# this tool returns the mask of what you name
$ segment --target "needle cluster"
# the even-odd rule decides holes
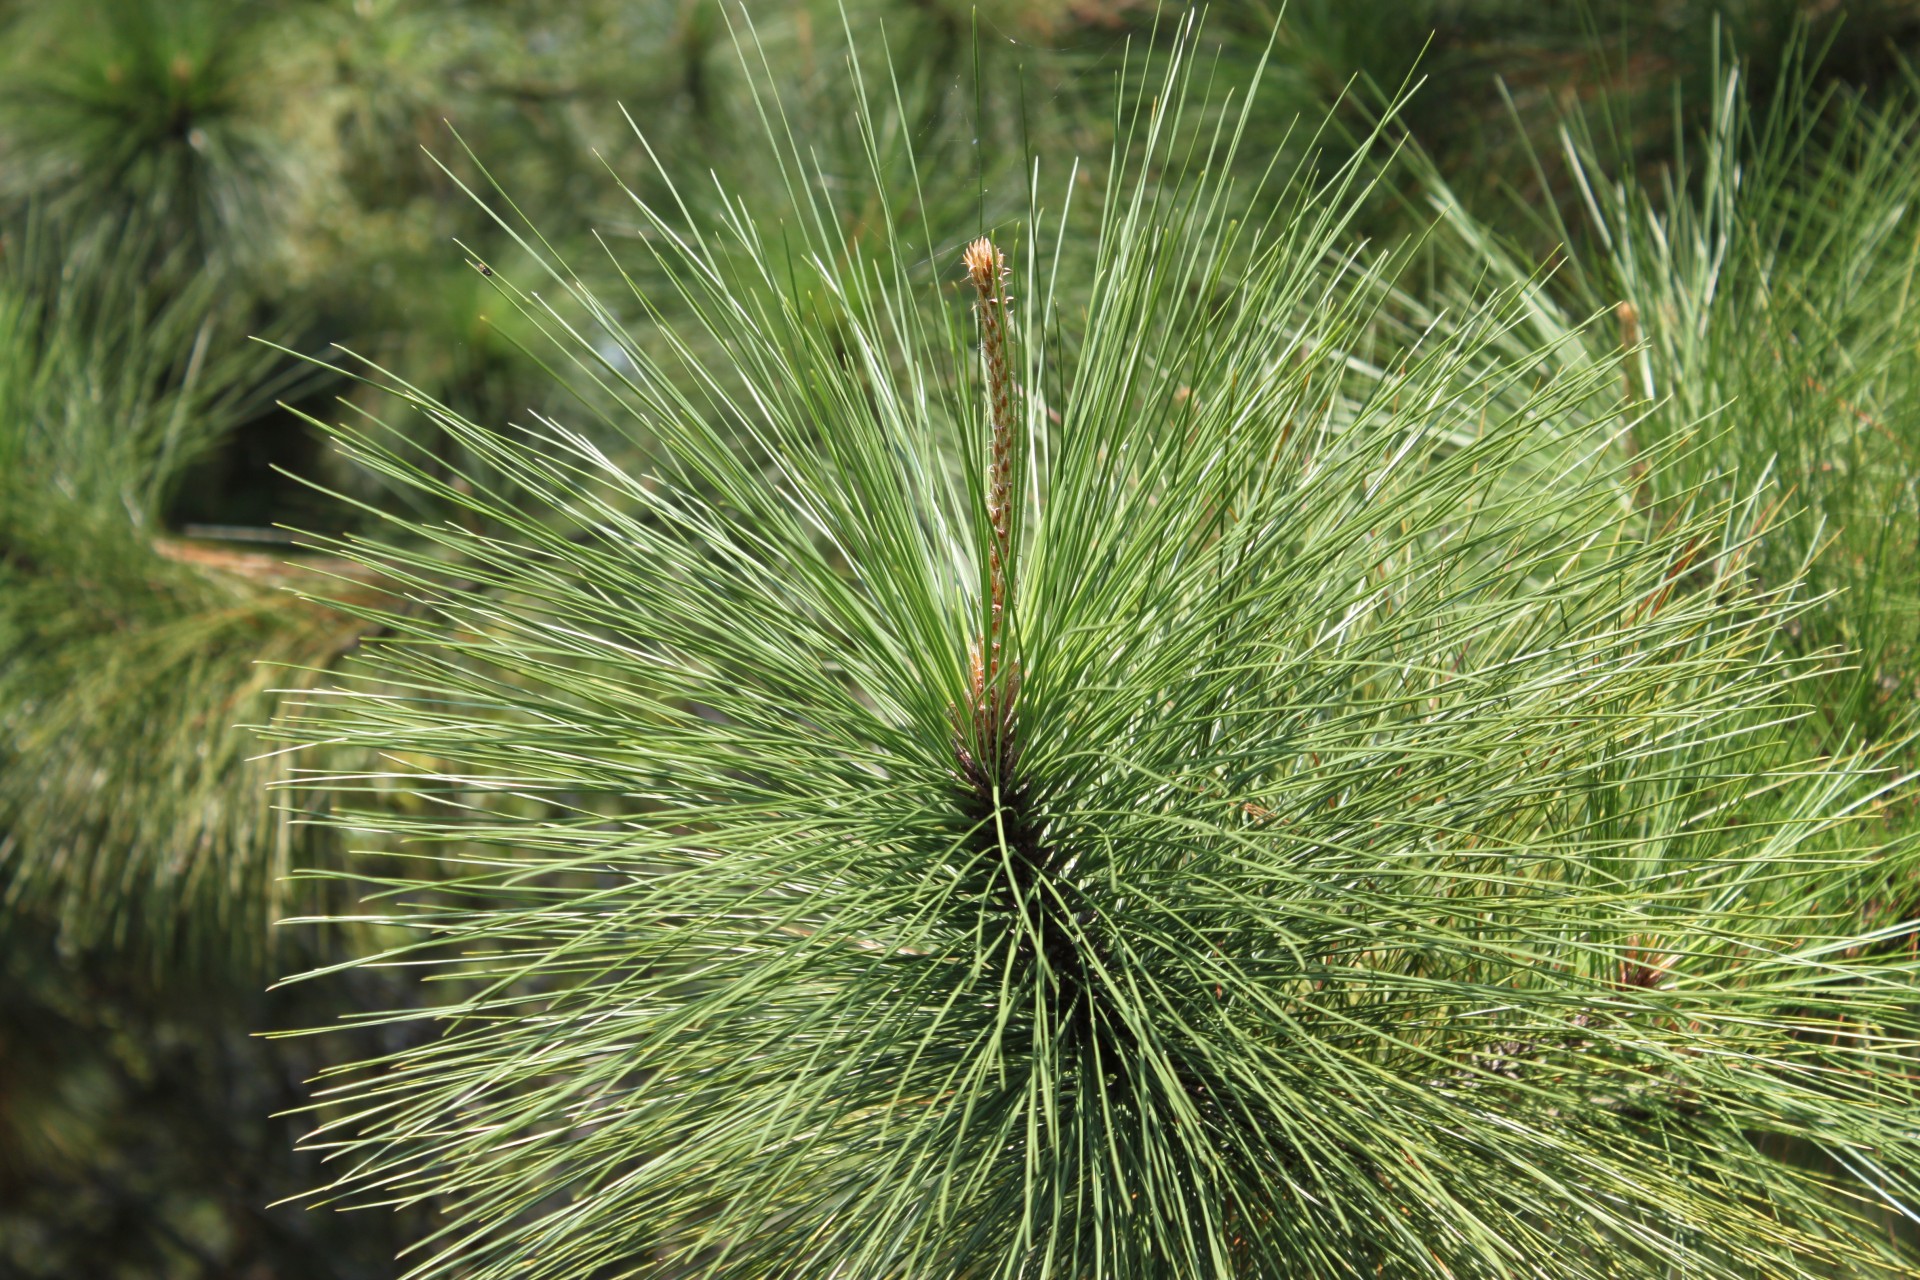
[[[395,941],[368,961],[433,974],[446,996],[409,1037],[327,1083],[313,1141],[340,1158],[327,1199],[435,1203],[446,1225],[416,1276],[971,1278],[1901,1276],[1915,1256],[1890,1224],[1920,1192],[1920,1031],[1908,924],[1863,934],[1837,904],[1914,859],[1862,821],[1893,785],[1856,753],[1778,766],[1802,666],[1776,640],[1809,606],[1794,580],[1756,581],[1750,554],[1774,503],[1764,490],[1682,500],[1665,489],[1678,446],[1620,455],[1619,365],[1512,347],[1531,295],[1494,293],[1392,351],[1376,310],[1394,264],[1356,257],[1346,227],[1368,195],[1360,161],[1279,181],[1238,218],[1226,175],[1238,124],[1195,125],[1180,43],[1167,81],[1133,119],[1141,167],[1113,164],[1082,262],[1070,237],[1022,227],[1041,264],[1014,343],[1003,260],[989,241],[966,251],[973,317],[919,272],[927,246],[849,239],[829,181],[783,147],[815,307],[793,306],[794,282],[744,212],[693,234],[645,203],[640,244],[697,314],[702,343],[670,328],[634,337],[611,305],[557,260],[544,296],[501,286],[564,346],[651,454],[632,462],[565,422],[496,430],[415,393],[410,402],[512,488],[449,480],[377,430],[334,430],[360,464],[471,508],[470,522],[394,521],[387,537],[340,546],[412,597],[377,622],[362,672],[321,693],[283,733],[380,752],[379,773],[314,781],[417,798],[337,818],[420,869],[365,885],[365,917]],[[974,334],[986,373],[990,442],[982,492]],[[1657,527],[1632,500],[1642,482],[1665,494]]]

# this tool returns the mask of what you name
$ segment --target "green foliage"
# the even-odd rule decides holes
[[[210,276],[159,297],[120,269],[126,260],[153,261],[143,237],[130,232],[64,252],[49,240],[31,239],[0,265],[0,828],[8,907],[57,918],[69,943],[84,946],[110,940],[140,955],[261,958],[289,856],[288,832],[263,789],[279,773],[234,726],[242,715],[269,713],[275,673],[256,662],[313,660],[352,643],[353,629],[272,589],[278,558],[209,553],[160,536],[161,515],[186,469],[286,382],[272,351],[227,340],[236,318],[221,308]]]
[[[29,7],[7,27],[9,85],[0,98],[0,196],[42,201],[69,225],[118,225],[131,217],[160,231],[163,243],[188,246],[194,257],[220,263],[253,259],[273,246],[295,179],[262,119],[260,61],[273,51],[261,33],[271,6],[212,0],[86,0],[78,4]]]
[[[301,6],[113,0],[96,6],[24,6],[0,15],[9,87],[0,114],[0,522],[0,841],[8,909],[54,920],[73,946],[121,946],[143,967],[158,956],[257,966],[285,901],[294,836],[263,790],[283,768],[233,725],[270,719],[276,686],[299,685],[356,641],[356,626],[286,595],[285,585],[340,566],[287,564],[287,551],[178,537],[180,520],[252,526],[295,517],[336,529],[353,523],[352,502],[404,502],[375,476],[305,448],[298,419],[269,409],[275,395],[311,396],[315,383],[290,384],[250,330],[302,347],[310,330],[406,369],[412,384],[493,422],[568,395],[524,348],[539,337],[460,259],[421,264],[452,236],[504,271],[521,261],[462,191],[480,172],[457,150],[438,168],[416,148],[443,142],[451,115],[535,210],[583,227],[577,187],[621,95],[678,142],[724,167],[740,131],[761,129],[756,108],[711,46],[725,34],[708,6],[606,4],[561,14],[536,5],[486,11],[428,3]],[[1013,159],[988,168],[971,161],[953,14],[934,13],[907,27],[908,46],[944,51],[908,68],[900,96],[942,174],[927,176],[914,217],[952,228],[968,221],[990,181],[998,207],[1018,207],[1017,129],[990,134]],[[816,118],[809,136],[823,162],[859,173],[866,144],[834,101],[850,38],[800,11],[766,32],[762,62]],[[266,464],[294,465],[351,501],[293,502]],[[898,186],[911,180],[895,137],[875,140]],[[355,408],[379,414],[392,404],[376,387],[354,386]],[[749,186],[768,178],[742,163],[731,168]],[[877,204],[847,214],[872,222]]]
[[[1824,601],[1791,629],[1799,650],[1840,652],[1816,698],[1820,714],[1808,725],[1814,746],[1897,735],[1913,699],[1920,642],[1920,586],[1911,555],[1920,535],[1913,475],[1920,458],[1920,353],[1911,340],[1920,309],[1914,286],[1920,259],[1920,111],[1902,99],[1872,109],[1849,97],[1781,97],[1763,115],[1748,107],[1742,76],[1723,74],[1710,127],[1655,188],[1607,157],[1611,120],[1571,117],[1563,134],[1572,189],[1581,194],[1582,225],[1552,227],[1559,240],[1577,247],[1553,282],[1537,289],[1529,343],[1583,334],[1563,348],[1590,365],[1613,364],[1637,410],[1629,445],[1686,448],[1684,465],[1647,478],[1639,500],[1657,517],[1699,485],[1732,492],[1769,466],[1787,479],[1798,518],[1766,541],[1755,562],[1763,581],[1785,582],[1814,548],[1827,547],[1810,571]],[[1466,271],[1476,264],[1516,282],[1533,270],[1492,228],[1471,218],[1437,178],[1433,186],[1454,237],[1440,253]],[[1598,309],[1610,313],[1598,327],[1579,323]]]
[[[1908,58],[1920,33],[1920,9],[1902,0],[1581,0],[1577,3],[1540,3],[1529,0],[1293,0],[1281,5],[1228,6],[1222,14],[1220,45],[1227,56],[1248,65],[1278,26],[1280,94],[1271,94],[1255,136],[1277,137],[1299,113],[1311,116],[1337,100],[1345,116],[1372,122],[1385,102],[1410,83],[1419,84],[1418,107],[1397,123],[1445,171],[1455,197],[1471,212],[1513,235],[1534,220],[1513,210],[1554,199],[1569,218],[1578,211],[1578,185],[1562,163],[1554,128],[1564,115],[1590,110],[1606,120],[1609,167],[1653,181],[1692,132],[1707,126],[1717,100],[1729,41],[1736,45],[1759,114],[1805,105],[1810,86],[1837,86],[1870,100],[1900,93],[1909,76]],[[1426,214],[1404,221],[1384,201],[1365,218],[1375,233],[1418,234]],[[1550,236],[1527,243],[1536,254],[1561,243]],[[1400,172],[1386,179],[1396,186],[1412,175]]]
[[[855,195],[774,121],[766,167],[791,194],[772,219],[741,203],[710,219],[640,201],[634,291],[605,299],[507,217],[546,279],[501,289],[592,379],[616,436],[549,418],[506,430],[375,374],[488,470],[453,475],[383,424],[335,429],[357,463],[457,513],[329,545],[402,586],[414,609],[342,605],[378,629],[341,678],[282,723],[287,735],[381,752],[378,770],[306,775],[323,796],[411,795],[339,813],[338,825],[405,859],[396,874],[355,876],[392,945],[353,964],[411,967],[443,983],[442,1004],[353,1015],[370,1026],[430,1021],[437,1033],[338,1074],[316,1142],[340,1162],[328,1199],[438,1206],[445,1217],[413,1275],[1286,1276],[1901,1276],[1917,1255],[1887,1227],[1917,1191],[1911,926],[1861,932],[1850,904],[1914,856],[1861,821],[1895,783],[1865,752],[1790,763],[1784,745],[1810,665],[1777,642],[1813,606],[1795,574],[1757,573],[1772,499],[1760,480],[1716,494],[1677,437],[1618,448],[1639,421],[1613,366],[1520,338],[1536,295],[1509,287],[1405,344],[1375,322],[1397,264],[1351,254],[1363,162],[1276,179],[1260,219],[1232,217],[1236,115],[1192,103],[1186,43],[1154,96],[1126,116],[1083,259],[1070,212],[1035,208],[1000,223],[1016,297],[1003,314],[976,272],[985,359],[949,275],[959,251],[887,217],[852,235],[844,208],[891,184],[877,158],[889,111],[859,115],[876,163]],[[1662,520],[1635,507],[1642,481],[1661,485]]]
[[[1906,1248],[1856,1151],[1876,1133],[1863,1093],[1904,1096],[1912,1011],[1886,992],[1915,905],[1903,787],[1919,596],[1912,451],[1913,116],[1896,93],[1917,20],[1906,0],[1291,3],[1260,99],[1181,108],[1242,131],[1236,162],[1214,150],[1199,214],[1189,160],[1111,115],[1111,95],[1163,90],[1166,14],[1128,0],[760,5],[744,60],[718,0],[0,1],[0,1270],[28,1275],[381,1275],[390,1240],[476,1240],[439,1265],[656,1251],[608,1268],[725,1272],[899,1240],[990,1273],[1046,1221],[1061,1273],[1097,1239],[1116,1268],[1217,1271],[1509,1274],[1542,1249],[1551,1274],[1875,1274]],[[1013,252],[1026,447],[1010,657],[1024,678],[1003,752],[1004,686],[968,674],[987,625],[972,322],[948,289],[959,245],[987,227]],[[371,1163],[339,1193],[411,1200],[399,1222],[257,1210],[317,1175],[271,1156],[296,1078],[354,1053],[380,1058],[319,1113]],[[1347,126],[1414,70],[1425,83],[1402,123],[1448,177],[1389,167],[1365,187],[1296,119],[1348,91]],[[334,341],[396,373],[347,385],[343,412],[393,429],[332,455],[274,397],[332,416],[249,332],[310,352]],[[375,750],[270,755],[250,732],[377,633],[344,722]],[[262,970],[336,962],[443,926],[437,987],[370,965],[257,1002]],[[1271,7],[1229,5],[1200,41],[1215,84],[1245,84],[1275,38]],[[339,534],[400,511],[387,578],[273,543],[276,521]],[[432,856],[345,861],[337,832],[289,824],[264,789],[299,778],[365,812],[345,839]],[[1451,192],[1413,271],[1347,259],[1362,235],[1396,236],[1421,189]],[[269,931],[287,912],[340,913],[344,864],[401,897],[349,930]],[[245,1044],[243,1036],[368,1009],[372,1038]],[[980,762],[999,760],[1013,839],[983,847]],[[909,1084],[961,1069],[955,1090],[870,1094],[874,1060]],[[1102,1185],[1070,1140],[1109,1143],[1098,1210],[1062,1197]],[[496,179],[517,216],[500,227],[465,192]],[[476,1013],[433,1044],[432,992]],[[1094,159],[1113,145],[1147,184],[1137,198]],[[535,304],[499,286],[569,261]],[[1032,213],[1034,161],[1072,208]],[[698,1131],[752,1109],[766,1141]],[[952,1038],[995,1017],[992,1054]],[[937,1026],[912,1001],[960,992]],[[1192,1263],[1224,1231],[1229,1265]],[[1010,1116],[1038,1135],[991,1147]],[[852,110],[856,75],[887,109]]]

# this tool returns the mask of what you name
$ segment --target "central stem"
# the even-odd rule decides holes
[[[969,245],[962,257],[976,292],[989,401],[990,441],[985,491],[988,532],[988,613],[985,635],[973,651],[971,679],[979,763],[995,774],[1003,774],[1012,763],[1012,710],[1018,686],[1018,668],[1010,657],[1003,659],[1007,613],[1013,590],[1012,504],[1014,491],[1015,431],[1008,339],[1009,299],[1005,289],[1007,273],[1003,254],[984,236]]]

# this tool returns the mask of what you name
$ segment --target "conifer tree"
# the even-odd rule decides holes
[[[336,819],[406,869],[357,881],[389,946],[360,960],[437,979],[434,1007],[352,1011],[354,1022],[419,1026],[320,1091],[315,1143],[337,1159],[326,1201],[437,1206],[415,1276],[1899,1276],[1916,1258],[1897,1230],[1917,1191],[1911,925],[1863,933],[1841,903],[1913,856],[1856,821],[1896,784],[1857,754],[1781,763],[1803,665],[1777,639],[1810,604],[1798,583],[1748,571],[1773,495],[1676,489],[1650,522],[1633,494],[1677,471],[1683,444],[1619,448],[1632,414],[1614,367],[1515,344],[1530,296],[1512,288],[1402,345],[1374,323],[1396,263],[1354,249],[1363,162],[1278,176],[1259,201],[1229,188],[1248,85],[1221,111],[1194,97],[1191,27],[1181,27],[1154,93],[1127,108],[1084,246],[1040,200],[966,247],[844,217],[846,177],[811,165],[804,126],[764,103],[783,209],[635,202],[644,235],[612,254],[631,291],[605,298],[499,203],[542,281],[493,280],[586,376],[605,423],[480,424],[379,370],[366,372],[486,466],[449,477],[383,423],[331,428],[356,462],[456,513],[326,545],[398,585],[406,608],[354,608],[376,632],[348,673],[280,723],[285,736],[376,752],[374,770],[309,776],[330,797],[404,796]],[[862,106],[876,190],[887,110]]]

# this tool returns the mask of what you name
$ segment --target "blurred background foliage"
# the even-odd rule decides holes
[[[261,994],[273,976],[321,961],[323,941],[273,922],[323,907],[294,871],[356,856],[280,811],[267,788],[293,767],[246,731],[354,646],[364,624],[287,589],[375,599],[399,591],[299,548],[285,527],[340,534],[398,495],[322,449],[299,415],[394,417],[397,396],[297,358],[368,357],[483,424],[552,411],[590,420],[595,392],[548,355],[489,277],[522,275],[526,256],[468,194],[498,188],[584,271],[607,261],[594,242],[643,236],[621,183],[652,201],[683,200],[690,221],[774,190],[782,176],[759,161],[764,110],[741,58],[779,89],[783,118],[828,171],[848,174],[839,216],[850,247],[876,232],[848,85],[898,99],[897,129],[873,142],[934,257],[1027,205],[1034,163],[1051,194],[1078,160],[1077,217],[1090,217],[1117,86],[1148,75],[1155,9],[1139,0],[811,0],[753,5],[751,27],[709,0],[0,0],[0,1063],[0,1276],[340,1277],[391,1275],[393,1253],[431,1227],[429,1211],[350,1217],[267,1205],[320,1180],[294,1146],[301,1083],[352,1046],[250,1036],[329,1017],[302,992]],[[1920,644],[1920,349],[1913,341],[1920,185],[1910,59],[1920,48],[1920,2],[1893,0],[1301,0],[1217,6],[1205,37],[1224,77],[1244,78],[1273,44],[1246,156],[1292,164],[1359,132],[1400,89],[1420,80],[1370,233],[1388,245],[1434,225],[1405,294],[1383,306],[1383,326],[1442,324],[1446,300],[1488,278],[1533,283],[1539,334],[1570,336],[1568,359],[1619,362],[1624,395],[1647,406],[1625,449],[1692,445],[1692,485],[1775,460],[1790,519],[1756,572],[1820,554],[1815,584],[1836,591],[1795,642],[1854,651],[1821,681],[1800,747],[1902,741]],[[1878,918],[1912,909],[1911,888],[1894,884],[1852,908]],[[397,991],[367,992],[363,1007],[392,1007]],[[1680,493],[1644,494],[1652,517]],[[451,447],[419,422],[423,451]]]

